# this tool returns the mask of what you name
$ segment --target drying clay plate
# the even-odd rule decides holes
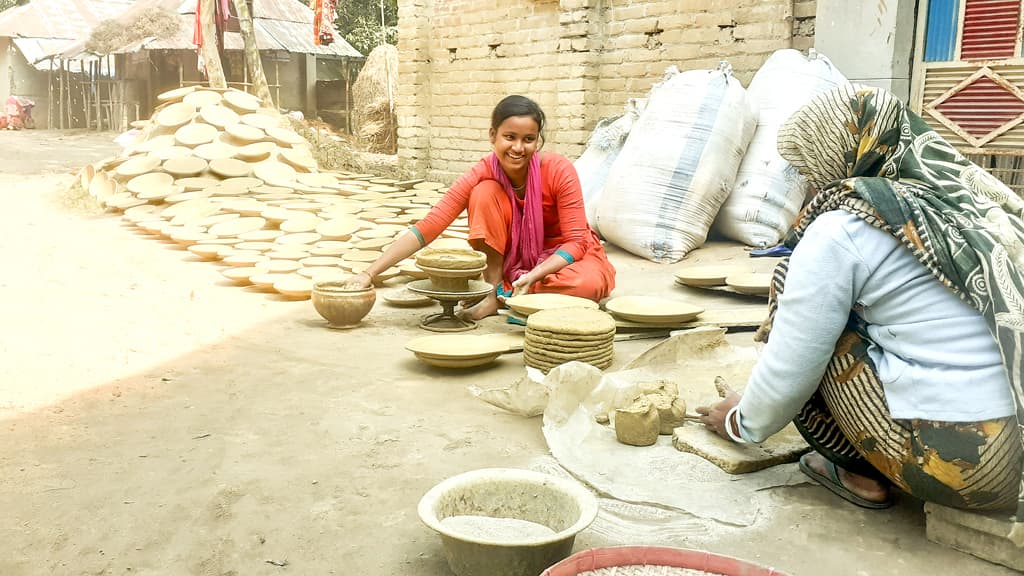
[[[255,142],[238,148],[236,155],[240,159],[248,161],[256,161],[263,160],[269,157],[272,152],[277,148],[275,144],[270,142]]]
[[[195,156],[208,160],[233,158],[237,152],[238,148],[218,141],[208,143],[199,145],[193,151]]]
[[[324,222],[317,226],[316,231],[326,238],[334,240],[348,240],[354,232],[358,230],[360,226],[359,221],[352,219],[332,219]]]
[[[527,294],[508,298],[505,302],[508,307],[522,315],[528,315],[541,310],[563,308],[581,308],[598,309],[599,305],[595,302],[584,298],[552,293],[539,293],[537,294]]]
[[[209,166],[210,170],[216,174],[226,178],[239,178],[247,176],[251,173],[251,165],[243,161],[230,158],[219,158],[210,161]],[[240,186],[239,188],[245,188]]]
[[[136,156],[119,165],[116,170],[117,175],[123,177],[133,177],[148,173],[154,170],[159,166],[161,162],[158,158],[151,156]]]
[[[206,106],[219,104],[222,100],[220,93],[212,90],[195,90],[183,98],[184,102],[193,105],[196,109],[200,109]]]
[[[174,89],[161,93],[157,97],[158,102],[175,102],[179,101],[187,95],[197,90],[197,86],[189,86]]]
[[[219,131],[216,127],[209,124],[200,123],[186,124],[175,131],[175,139],[178,144],[191,148],[211,142],[219,136]]]
[[[498,341],[474,335],[456,334],[434,335],[417,338],[410,341],[406,344],[406,348],[425,361],[434,360],[460,360],[481,359],[481,364],[489,362],[507,350],[507,346]]]
[[[201,107],[199,114],[200,118],[208,124],[221,129],[239,123],[239,114],[228,108],[215,103]]]
[[[137,195],[153,190],[170,191],[173,183],[173,177],[169,174],[161,172],[151,172],[134,177],[125,184],[127,191]]]
[[[383,300],[390,305],[398,307],[417,307],[426,306],[431,304],[435,301],[427,297],[410,291],[407,288],[403,287],[384,293],[382,296]]]
[[[706,266],[697,266],[685,268],[676,272],[675,277],[678,281],[686,285],[695,286],[720,286],[726,284],[726,278],[731,275],[749,273],[750,269],[748,267],[735,265],[710,265]]]
[[[753,295],[765,296],[769,294],[772,278],[772,274],[766,273],[746,273],[731,275],[725,280],[727,285],[737,292],[744,294]]]
[[[280,123],[280,119],[279,116],[257,113],[249,113],[241,116],[241,122],[247,125],[265,130],[269,128],[279,127]]]
[[[305,139],[294,131],[286,128],[274,127],[266,128],[266,134],[274,141],[283,146],[292,146],[305,143]]]
[[[260,217],[243,217],[217,224],[211,227],[208,232],[217,236],[223,237],[228,236],[237,236],[241,234],[261,229],[266,225],[266,220]]]
[[[305,151],[293,149],[282,149],[278,152],[282,160],[296,168],[308,172],[317,168],[317,161]]]
[[[260,100],[256,97],[245,92],[234,90],[224,92],[223,99],[228,105],[242,113],[249,113],[256,112],[260,106]]]
[[[313,285],[313,280],[305,277],[290,276],[287,278],[276,281],[273,286],[275,290],[281,294],[290,298],[303,299],[310,297]]]
[[[243,266],[225,269],[221,274],[229,280],[240,285],[246,285],[250,284],[250,278],[252,275],[261,273],[255,267],[249,266]]]
[[[677,300],[646,296],[625,296],[612,299],[605,303],[605,308],[616,316],[626,320],[637,322],[683,322],[695,319],[704,309],[700,307]]]
[[[178,178],[184,178],[193,177],[204,171],[207,167],[207,162],[200,158],[188,156],[184,157],[169,158],[163,162],[163,170],[172,175]],[[187,184],[180,184],[186,189],[188,189]]]
[[[273,186],[282,186],[287,187],[294,183],[296,179],[297,173],[294,168],[286,164],[276,161],[268,161],[254,166],[254,176]]]
[[[159,126],[166,128],[176,128],[186,124],[193,118],[196,112],[195,107],[190,104],[179,102],[170,105],[160,111],[157,115],[156,121]]]
[[[266,137],[264,131],[258,128],[244,124],[235,124],[227,126],[225,131],[230,136],[240,141],[250,143],[263,141]],[[273,143],[268,143],[272,145]]]

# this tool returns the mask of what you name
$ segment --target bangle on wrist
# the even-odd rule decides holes
[[[747,441],[741,437],[740,432],[741,428],[740,419],[739,407],[737,404],[727,412],[724,423],[727,435],[735,442],[740,443],[747,443]],[[733,429],[733,422],[735,422],[736,432]]]

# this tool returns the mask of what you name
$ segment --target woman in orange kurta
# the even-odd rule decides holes
[[[582,297],[597,301],[609,295],[614,288],[615,272],[596,235],[587,225],[580,181],[572,163],[556,153],[540,153],[545,114],[533,100],[515,95],[501,100],[492,113],[490,135],[493,153],[482,159],[453,184],[436,206],[362,273],[355,276],[352,281],[368,286],[374,276],[432,242],[466,209],[469,215],[469,243],[487,256],[486,281],[496,286],[495,292],[468,310],[470,316],[477,319],[496,313],[501,298],[521,293],[552,292]]]

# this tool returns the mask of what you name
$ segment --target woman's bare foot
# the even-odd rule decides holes
[[[848,491],[870,502],[882,503],[887,501],[889,493],[888,487],[878,480],[850,472],[836,465],[839,481]],[[804,463],[821,476],[829,477],[828,463],[824,457],[816,452],[812,452],[803,457]]]
[[[479,320],[497,314],[499,306],[499,302],[495,293],[491,292],[487,297],[473,305],[462,310],[460,313],[473,320]]]

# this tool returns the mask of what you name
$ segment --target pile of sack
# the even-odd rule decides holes
[[[712,228],[724,237],[757,247],[777,245],[801,208],[810,189],[806,181],[777,153],[776,140],[780,124],[815,95],[849,82],[826,57],[811,50],[808,55],[789,49],[775,52],[758,71],[746,89],[732,75],[731,66],[725,61],[715,70],[679,71],[672,66],[644,99],[629,100],[622,116],[602,121],[596,126],[584,154],[574,163],[581,180],[588,222],[604,239],[633,253],[656,262],[673,263],[704,243]]]

